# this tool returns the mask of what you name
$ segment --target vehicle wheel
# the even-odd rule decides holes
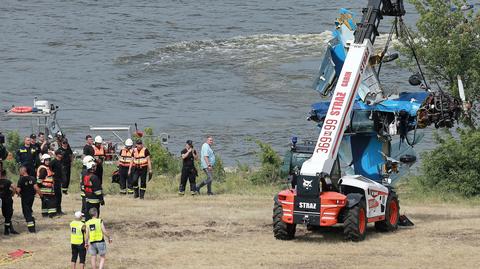
[[[351,208],[347,209],[344,220],[344,235],[346,240],[356,241],[361,241],[365,239],[367,224],[365,201],[363,200],[356,205]]]
[[[273,212],[273,230],[274,236],[276,239],[285,240],[291,240],[294,238],[296,230],[296,224],[289,224],[282,221],[283,211],[282,207],[276,200],[274,205]]]
[[[385,216],[385,220],[381,221],[375,222],[375,226],[376,230],[384,232],[388,232],[392,231],[397,230],[398,226],[399,216],[400,209],[397,194],[391,191],[387,199]]]

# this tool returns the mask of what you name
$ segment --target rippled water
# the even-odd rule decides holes
[[[280,0],[220,1],[198,0],[158,1],[148,0],[126,1],[113,0],[109,1],[55,1],[51,0],[25,1],[3,0],[0,9],[1,40],[0,53],[1,108],[7,108],[13,104],[31,105],[34,95],[60,105],[59,120],[73,144],[81,145],[90,125],[133,125],[136,121],[141,128],[151,126],[157,132],[168,132],[171,136],[169,147],[172,152],[178,152],[187,138],[199,144],[207,133],[216,137],[216,148],[228,165],[234,165],[237,161],[251,163],[254,159],[255,144],[246,140],[251,137],[272,143],[279,152],[285,149],[292,135],[307,138],[315,137],[318,131],[305,119],[312,103],[320,99],[311,87],[339,7],[348,7],[358,13],[367,1],[294,1]],[[391,64],[384,67],[383,82],[394,90],[405,84],[410,73]],[[22,133],[28,133],[29,122],[1,121],[1,130],[19,128]],[[407,21],[412,24],[416,16],[408,6]],[[389,20],[385,20],[381,31],[388,32]],[[428,135],[424,148],[432,144]]]

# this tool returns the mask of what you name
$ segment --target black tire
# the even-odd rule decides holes
[[[360,202],[351,208],[347,208],[345,213],[344,224],[344,235],[346,240],[358,242],[364,240],[366,235],[367,222],[365,202],[363,199]]]
[[[385,232],[389,232],[394,231],[398,229],[398,223],[400,216],[399,211],[400,213],[400,208],[399,204],[398,197],[395,192],[391,191],[387,199],[385,216],[385,220],[381,221],[375,222],[375,227],[377,231]]]
[[[282,206],[276,201],[275,200],[273,211],[273,230],[274,236],[276,239],[283,240],[290,240],[294,239],[296,230],[296,224],[289,224],[282,221],[283,211]]]

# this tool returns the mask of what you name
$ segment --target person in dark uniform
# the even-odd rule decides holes
[[[42,217],[54,217],[56,214],[56,207],[57,205],[55,197],[54,185],[53,172],[50,167],[50,155],[44,153],[41,157],[41,164],[37,170],[37,183],[40,189],[40,196],[42,200]]]
[[[140,140],[136,140],[136,147],[133,152],[133,159],[130,165],[128,175],[132,175],[132,183],[134,190],[134,198],[138,198],[143,199],[146,191],[147,183],[147,170],[149,179],[151,179],[152,175],[152,169],[149,150],[143,146],[143,142]]]
[[[87,156],[94,156],[94,152],[93,145],[94,142],[92,137],[91,135],[87,135],[85,139],[86,139],[86,143],[84,147],[83,148],[83,153],[84,157]]]
[[[30,137],[30,147],[35,150],[35,161],[36,159],[35,166],[35,170],[40,164],[40,162],[36,160],[39,160],[41,152],[41,148],[37,141],[36,142],[37,137],[35,134],[31,134]]]
[[[56,214],[59,215],[63,215],[66,214],[62,212],[62,206],[61,208],[62,198],[62,184],[64,180],[65,176],[64,175],[63,158],[62,151],[58,148],[55,152],[55,158],[51,161],[50,162],[50,169],[51,169],[53,173],[54,185],[54,189],[56,204]]]
[[[39,159],[41,155],[46,154],[47,154],[50,147],[50,143],[45,139],[45,135],[43,132],[39,132],[37,138],[37,148],[41,149],[40,150]]]
[[[13,200],[12,198],[15,193],[15,187],[10,180],[6,179],[6,170],[2,169],[0,172],[0,198],[2,202],[2,214],[5,218],[4,231],[4,235],[15,234],[19,234],[14,229],[11,222],[11,219],[13,215]]]
[[[20,176],[19,180],[17,184],[17,193],[21,198],[22,212],[27,224],[28,231],[31,233],[35,233],[36,231],[35,224],[35,220],[33,216],[33,209],[32,209],[35,197],[35,193],[40,195],[40,190],[38,186],[34,177],[28,175],[26,168],[22,166],[19,170]]]
[[[181,175],[181,180],[179,188],[179,195],[184,195],[187,181],[187,178],[189,181],[191,194],[194,195],[196,194],[196,184],[195,180],[197,175],[197,171],[195,167],[194,160],[198,160],[198,156],[197,151],[193,148],[193,144],[192,140],[187,140],[186,143],[185,148],[181,151],[181,155],[183,162],[182,170]]]
[[[64,180],[62,186],[62,190],[63,194],[68,194],[68,188],[70,183],[71,175],[71,169],[73,161],[73,152],[68,142],[67,138],[64,138],[61,143],[61,147],[59,149],[62,153],[62,162],[64,170]]]
[[[35,176],[35,168],[36,170],[38,160],[37,159],[38,156],[35,149],[31,147],[31,141],[30,137],[24,137],[24,145],[17,150],[15,158],[16,158],[16,162],[21,166],[25,166],[27,169],[29,175],[31,176]]]
[[[103,190],[99,179],[95,173],[96,166],[96,162],[90,162],[86,164],[87,172],[83,177],[82,181],[83,181],[84,190],[86,199],[86,210],[87,214],[85,216],[85,220],[87,221],[92,217],[89,213],[91,208],[96,208],[99,215],[100,213],[100,205],[104,205]]]

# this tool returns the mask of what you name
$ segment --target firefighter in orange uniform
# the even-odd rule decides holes
[[[103,145],[103,140],[101,136],[96,136],[94,140],[94,147],[93,145],[94,153],[94,157],[96,161],[96,168],[95,173],[100,181],[100,185],[102,185],[103,181],[103,162],[105,159],[106,154],[105,153],[105,149]]]
[[[132,139],[127,139],[125,142],[125,146],[120,152],[118,159],[119,159],[118,164],[119,169],[120,185],[120,194],[124,195],[127,194],[127,183],[128,185],[128,194],[133,194],[133,187],[132,189],[129,173],[128,174],[130,163],[132,162],[133,158],[133,151],[132,149],[133,143]]]
[[[144,147],[141,140],[136,140],[136,147],[133,151],[133,159],[130,164],[128,174],[132,176],[132,183],[134,190],[134,198],[138,198],[143,199],[146,191],[147,180],[147,171],[148,173],[149,181],[152,177],[152,169],[150,157],[150,154],[147,148]]]
[[[54,188],[54,181],[53,177],[54,173],[52,171],[50,167],[50,158],[51,158],[49,154],[43,154],[41,157],[41,165],[37,169],[37,183],[40,189],[40,195],[42,202],[41,207],[42,213],[41,211],[43,217],[51,217],[55,216],[57,211],[56,208],[57,205],[56,200]]]

